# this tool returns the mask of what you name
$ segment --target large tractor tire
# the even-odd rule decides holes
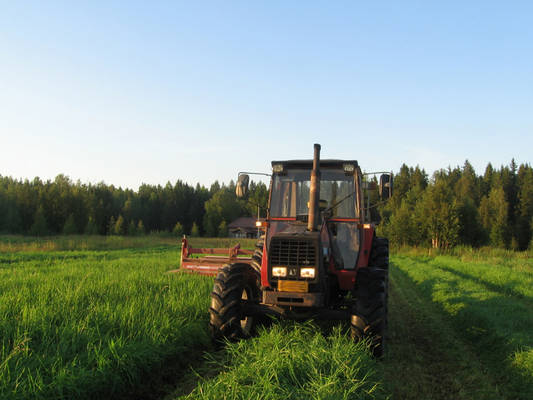
[[[246,302],[258,302],[259,296],[258,277],[256,272],[249,264],[239,263],[225,265],[220,270],[214,282],[214,286],[211,295],[211,304],[209,309],[210,319],[209,325],[211,334],[213,340],[219,342],[225,339],[233,341],[251,336],[254,332],[255,328],[255,322],[254,317],[244,315],[242,305]]]
[[[368,267],[360,269],[357,274],[356,286],[354,291],[355,303],[352,313],[351,320],[351,335],[354,340],[359,340],[365,338],[369,338],[374,356],[379,357],[383,355],[385,347],[385,336],[387,325],[387,316],[388,310],[387,303],[388,299],[389,247],[388,239],[374,237]]]

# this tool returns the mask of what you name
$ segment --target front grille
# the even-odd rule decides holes
[[[317,266],[316,251],[312,241],[297,240],[284,238],[272,238],[269,255],[271,265],[279,265],[293,267]]]

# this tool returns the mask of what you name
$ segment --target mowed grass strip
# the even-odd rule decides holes
[[[207,314],[212,278],[188,274],[169,274],[165,272],[179,266],[179,246],[159,243],[158,247],[104,251],[25,251],[0,253],[0,398],[13,399],[88,398],[154,398],[161,394],[156,387],[162,385],[161,377],[175,368],[188,365],[192,353],[210,346],[207,331]],[[100,246],[102,238],[96,243],[89,242],[89,246]]]
[[[456,332],[449,318],[443,311],[441,307],[421,292],[407,274],[392,264],[389,288],[389,318],[387,342],[387,353],[384,361],[386,386],[393,394],[392,398],[397,400],[418,399],[432,400],[463,399],[493,400],[502,399],[498,388],[486,373],[482,363],[478,358],[475,349]]]
[[[521,259],[513,261],[506,259],[494,264],[485,260],[466,262],[456,257],[447,256],[429,257],[398,255],[392,258],[394,266],[399,271],[394,274],[396,279],[412,282],[411,287],[423,297],[437,306],[457,335],[481,364],[481,368],[485,371],[491,382],[490,386],[498,388],[498,392],[494,394],[494,398],[517,399],[533,399],[533,310],[531,278],[531,272]]]
[[[382,399],[390,398],[383,385],[382,371],[378,361],[372,357],[364,343],[354,343],[342,328],[336,327],[332,333],[325,335],[318,327],[311,323],[284,322],[275,324],[267,329],[261,329],[258,336],[248,340],[227,344],[224,359],[215,361],[212,368],[224,370],[219,375],[202,380],[194,391],[180,399],[318,399]]]

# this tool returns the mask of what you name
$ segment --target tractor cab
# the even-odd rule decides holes
[[[325,256],[332,255],[336,269],[355,269],[361,241],[358,225],[360,221],[361,211],[361,172],[356,161],[326,160],[320,160],[320,174],[318,210],[316,225],[316,231],[320,232],[322,252]],[[311,173],[313,160],[301,161],[272,161],[273,172],[272,179],[266,246],[268,250],[272,237],[282,233],[305,233],[308,229],[311,180]]]

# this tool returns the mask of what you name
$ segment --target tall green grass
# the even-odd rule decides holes
[[[384,399],[389,397],[383,386],[381,369],[377,361],[373,359],[364,343],[355,343],[338,327],[327,337],[314,324],[287,323],[275,325],[267,330],[261,331],[258,337],[249,340],[227,344],[225,359],[217,361],[223,372],[213,378],[202,380],[194,391],[184,398],[189,399],[310,399]]]
[[[164,376],[169,370],[189,364],[191,352],[210,346],[206,328],[211,278],[186,274],[166,274],[168,270],[176,268],[179,263],[179,246],[163,246],[158,242],[159,246],[105,251],[20,251],[0,254],[0,398],[12,399],[89,398],[130,398],[141,397],[152,398],[159,393],[153,382],[153,377]],[[130,247],[130,239],[122,240],[116,237],[114,247]],[[80,238],[97,247],[102,239]]]

